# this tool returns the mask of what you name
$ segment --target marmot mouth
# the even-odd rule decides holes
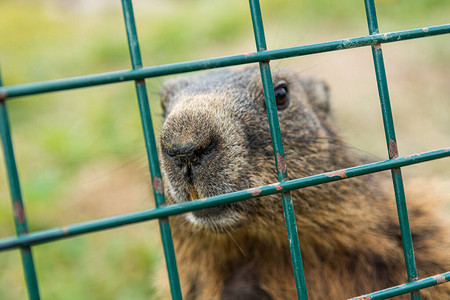
[[[230,204],[223,204],[218,206],[209,208],[201,209],[202,210],[193,211],[192,214],[195,218],[202,219],[207,221],[212,222],[217,219],[221,219],[222,215],[226,214],[226,212],[231,212],[232,208]]]
[[[236,220],[239,214],[235,208],[235,204],[230,203],[228,204],[222,204],[218,206],[203,209],[194,211],[188,214],[188,220],[193,224],[206,226],[210,225],[216,227],[222,225],[232,225],[230,223],[235,223],[230,220]],[[200,199],[205,197],[202,192],[198,191],[192,184],[188,189],[189,196],[191,201],[194,200]]]
[[[233,204],[224,204],[216,207],[208,208],[187,213],[186,218],[190,223],[196,226],[209,230],[216,232],[223,232],[229,229],[238,227],[242,223],[243,215],[236,210],[233,206]]]
[[[226,204],[222,204],[214,207],[193,211],[187,214],[188,221],[195,225],[199,225],[203,227],[209,228],[213,228],[215,230],[221,230],[228,227],[236,225],[237,221],[242,218],[240,213],[239,213],[235,203],[230,203]],[[200,199],[206,197],[203,193],[199,191],[192,185],[188,187],[189,200],[193,200]]]

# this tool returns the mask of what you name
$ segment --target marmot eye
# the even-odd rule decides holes
[[[283,83],[282,83],[275,86],[274,91],[277,107],[280,111],[281,110],[285,108],[289,105],[290,99],[288,91],[287,84]]]

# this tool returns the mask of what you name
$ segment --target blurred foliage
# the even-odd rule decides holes
[[[12,99],[7,102],[20,178],[31,231],[38,230],[151,207],[152,201],[148,181],[141,129],[133,82]],[[120,1],[0,0],[0,61],[4,85],[10,85],[131,68]],[[34,247],[35,260],[43,299],[149,299],[155,294],[154,271],[161,257],[156,224],[153,222]],[[248,4],[239,0],[214,1],[134,0],[136,18],[144,65],[151,65],[253,51],[254,47]],[[363,1],[293,0],[261,2],[268,41],[272,48],[301,43],[317,42],[332,37],[340,38],[367,34]],[[378,0],[377,7],[382,32],[446,23],[450,14],[449,0]],[[26,299],[26,292],[18,251],[0,253],[0,299]],[[0,172],[0,237],[15,235],[5,173]],[[161,79],[148,79],[147,83],[155,126],[157,130],[161,121],[158,94]],[[438,61],[450,56],[447,41],[435,40],[430,59]],[[4,169],[2,158],[0,168]]]

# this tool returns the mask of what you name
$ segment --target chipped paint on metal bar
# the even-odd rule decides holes
[[[445,278],[445,276],[441,274],[439,274],[431,277],[435,280],[437,284],[441,284],[446,282],[450,280],[449,278]]]
[[[20,200],[16,199],[14,200],[13,201],[13,207],[14,215],[18,223],[23,224],[24,224],[26,220],[25,217],[25,212],[22,204]]]
[[[337,176],[342,178],[346,178],[347,177],[346,172],[346,170],[344,169],[340,169],[342,170],[338,170],[330,172],[325,173],[326,176],[331,177]]]
[[[262,190],[258,188],[249,188],[251,189],[247,189],[247,192],[253,195],[254,196],[259,196],[257,195],[261,194]]]
[[[283,188],[280,183],[281,182],[278,182],[271,185],[274,186],[277,191],[281,191]]]
[[[389,140],[388,147],[389,158],[397,158],[398,156],[398,150],[396,141],[393,138]]]
[[[164,188],[163,183],[161,178],[157,176],[153,176],[153,187],[155,192],[160,194],[163,195],[164,193]]]
[[[280,172],[285,173],[287,172],[287,167],[285,158],[282,154],[278,153],[276,155],[276,160],[278,168]]]

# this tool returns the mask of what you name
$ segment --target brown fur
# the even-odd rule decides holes
[[[170,80],[163,88],[162,97],[166,118],[160,138],[162,168],[169,203],[177,203],[267,184],[277,181],[270,141],[270,135],[259,73],[254,67],[238,71],[220,70],[201,75]],[[311,187],[292,192],[309,297],[313,299],[343,299],[404,283],[407,277],[393,193],[388,174],[372,174],[339,182]],[[280,195],[273,195],[170,218],[184,299],[297,299]],[[357,165],[368,161],[352,152],[340,139],[330,113],[327,89],[324,83],[298,76],[285,70],[273,73],[274,86],[286,85],[290,99],[289,105],[278,112],[290,178],[297,178]],[[434,212],[435,206],[429,201],[435,198],[426,184],[417,184],[407,199],[418,270],[421,278],[450,270],[449,237],[446,227]],[[424,299],[450,299],[450,283],[421,291]],[[438,194],[446,201],[448,196]]]

